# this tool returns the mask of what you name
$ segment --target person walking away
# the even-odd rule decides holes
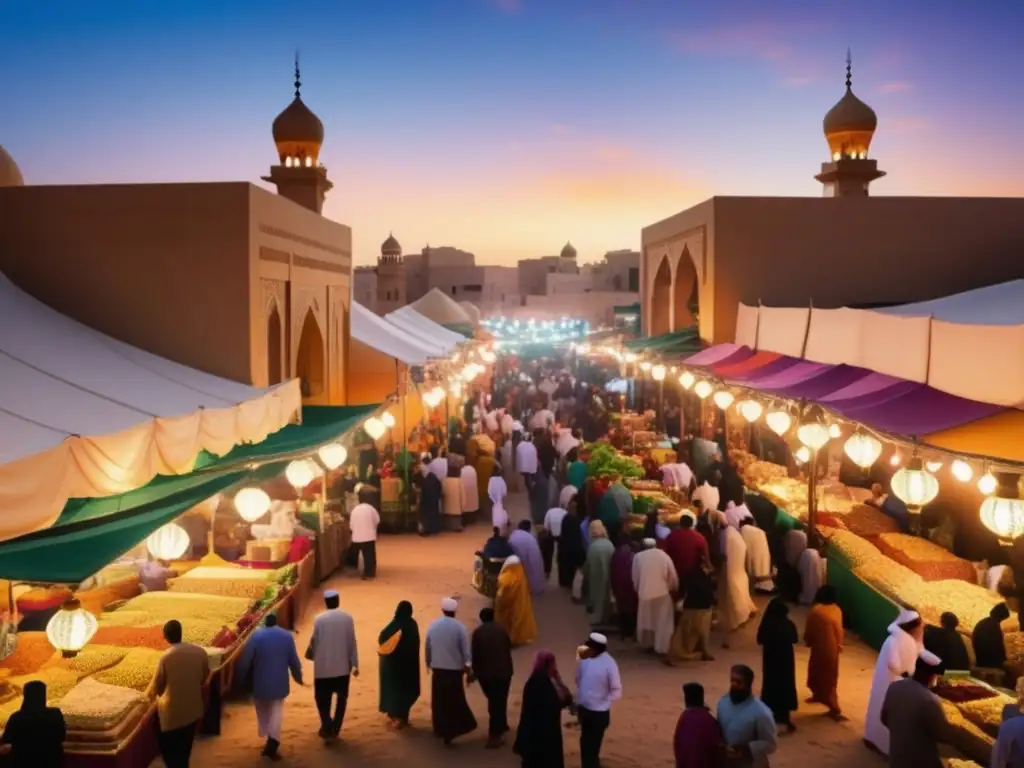
[[[441,508],[443,491],[441,480],[432,472],[427,471],[425,466],[420,490],[419,513],[419,534],[425,536],[440,533],[442,528],[442,513]]]
[[[550,577],[557,548],[557,543],[561,533],[562,522],[567,514],[567,510],[561,507],[554,507],[548,510],[538,531],[538,537],[543,559],[546,580],[550,579]]]
[[[638,605],[638,597],[632,574],[635,555],[628,533],[620,532],[618,542],[610,564],[610,573],[611,589],[615,603],[615,611],[623,639],[635,637]]]
[[[391,728],[398,730],[408,726],[410,709],[421,694],[420,671],[420,638],[418,624],[413,618],[413,605],[408,601],[403,600],[398,604],[393,619],[380,633],[378,639],[379,673],[379,711],[388,716]]]
[[[990,768],[1024,768],[1024,715],[1024,678],[1019,678],[1016,685],[1017,704],[1004,706],[1003,719],[995,744],[992,749]]]
[[[890,734],[889,753],[889,765],[893,768],[912,766],[916,768],[941,768],[944,764],[939,754],[938,744],[948,742],[950,727],[937,697],[929,690],[945,671],[940,659],[927,650],[920,652],[912,678],[903,678],[892,683],[887,689],[881,710],[881,721]]]
[[[940,627],[926,626],[924,630],[923,642],[924,648],[943,660],[944,667],[948,670],[969,671],[971,666],[966,647],[962,636],[958,631],[959,619],[953,612],[943,612],[940,617]]]
[[[771,594],[776,590],[772,574],[771,556],[766,533],[754,523],[753,518],[744,518],[739,524],[739,529],[747,549],[747,557],[746,562],[749,579],[755,590],[763,594]]]
[[[264,626],[256,630],[244,646],[236,672],[241,680],[251,679],[253,700],[260,737],[266,739],[262,754],[274,761],[280,760],[279,752],[284,702],[290,692],[289,676],[302,686],[302,669],[292,633],[278,626],[276,614],[270,613],[264,621]]]
[[[512,654],[513,642],[505,627],[495,621],[495,611],[489,608],[483,608],[479,615],[481,623],[472,633],[471,642],[472,672],[487,699],[489,720],[487,748],[496,749],[503,745],[503,737],[510,730],[507,719],[507,707],[512,677],[514,672]],[[528,590],[523,583],[523,589],[528,597]]]
[[[576,574],[583,565],[586,558],[586,551],[582,534],[580,519],[577,512],[577,500],[573,499],[566,507],[567,514],[562,518],[558,540],[558,550],[557,557],[559,586],[571,591]]]
[[[171,647],[161,656],[150,692],[157,697],[158,733],[159,748],[167,768],[186,768],[189,764],[198,721],[203,717],[204,711],[202,688],[209,673],[209,663],[206,651],[198,645],[182,642],[182,625],[176,620],[170,620],[163,627],[164,637]]]
[[[472,660],[468,633],[464,625],[455,618],[458,606],[457,601],[449,597],[441,601],[442,616],[428,627],[425,644],[425,661],[431,676],[431,708],[433,732],[447,746],[451,746],[454,739],[476,730],[477,722],[467,702],[465,692],[465,678],[471,671]]]
[[[694,660],[713,661],[714,657],[710,653],[711,644],[710,637],[715,599],[715,589],[709,564],[705,564],[702,568],[692,574],[687,585],[680,618],[673,635],[667,660],[669,664],[679,661]]]
[[[675,605],[673,596],[679,587],[678,577],[671,559],[665,552],[657,548],[657,541],[651,537],[643,541],[644,550],[635,556],[632,569],[633,582],[638,595],[637,640],[642,648],[663,656],[668,653],[675,625]]]
[[[568,453],[566,457],[567,463],[566,475],[568,483],[574,487],[579,491],[583,490],[587,477],[587,467],[586,463],[580,460],[578,448],[572,448]]]
[[[502,466],[496,462],[493,466],[491,476],[488,482],[487,494],[491,507],[492,526],[503,531],[508,530],[509,518],[505,506],[505,500],[508,494],[508,487],[502,475]]]
[[[707,540],[693,528],[696,523],[696,517],[692,512],[684,511],[679,520],[679,527],[672,531],[664,541],[663,549],[673,562],[680,584],[680,590],[685,591],[690,577],[710,561]]]
[[[529,584],[522,564],[518,556],[512,555],[505,560],[498,576],[494,612],[497,622],[508,634],[514,646],[531,643],[536,640],[537,630]]]
[[[521,520],[516,531],[509,536],[509,543],[521,561],[530,585],[530,591],[534,594],[541,594],[544,590],[546,581],[544,571],[542,554],[537,540],[531,531],[532,523],[528,520]]]
[[[889,752],[889,732],[881,720],[881,711],[887,689],[891,684],[905,675],[913,674],[918,656],[923,647],[923,623],[918,612],[903,608],[888,628],[889,635],[881,648],[874,672],[865,721],[864,741],[867,746],[887,756]]]
[[[684,708],[677,722],[674,734],[675,768],[720,768],[724,762],[725,752],[725,745],[720,728],[714,716],[705,705],[705,692],[703,686],[695,682],[683,684]]]
[[[1001,670],[1007,659],[1004,638],[1000,624],[1010,617],[1010,611],[1004,602],[992,608],[988,617],[984,618],[977,623],[972,634],[972,639],[976,661],[976,666],[984,669]]]
[[[592,520],[589,526],[590,544],[587,550],[584,566],[583,592],[589,620],[592,627],[603,627],[610,624],[612,615],[610,568],[615,548],[609,540],[605,525],[599,520]]]
[[[829,715],[836,720],[845,720],[839,705],[837,691],[840,656],[844,641],[844,635],[842,611],[838,605],[835,588],[829,584],[819,589],[805,623],[804,642],[810,649],[807,678],[807,686],[812,694],[807,703],[825,704],[829,709]]]
[[[492,530],[492,535],[485,543],[481,553],[485,558],[494,559],[504,559],[515,554],[507,539],[499,528],[495,527]]]
[[[63,745],[67,730],[64,718],[59,708],[46,706],[47,689],[43,681],[34,680],[25,683],[22,692],[23,699],[20,708],[11,714],[3,731],[2,743],[10,745],[10,765],[14,768],[59,768],[64,765],[64,754]]]
[[[598,517],[605,525],[609,539],[615,540],[632,512],[633,506],[633,498],[631,493],[621,482],[621,478],[616,477],[598,503]]]
[[[554,655],[547,651],[541,651],[536,654],[532,673],[523,690],[520,718],[513,749],[514,753],[520,757],[522,768],[564,768],[564,752],[562,735],[561,710],[573,704],[572,695],[561,679]]]
[[[729,636],[758,613],[756,607],[751,598],[749,580],[746,569],[747,548],[739,531],[731,526],[724,526],[721,531],[725,559],[723,576],[719,586],[719,621],[726,634],[722,648],[729,648]]]
[[[790,734],[796,730],[790,714],[798,708],[796,687],[794,647],[799,641],[796,626],[788,616],[789,610],[782,598],[775,597],[771,600],[758,628],[757,642],[762,648],[762,688],[761,701],[771,709],[777,725],[784,725]]]
[[[605,733],[610,724],[610,711],[612,703],[622,698],[622,684],[618,666],[607,650],[607,637],[598,633],[593,633],[589,636],[577,665],[576,676],[578,713],[581,731],[580,738],[581,768],[601,768],[600,753]]]
[[[368,489],[360,489],[359,496],[360,503],[353,508],[350,514],[349,522],[351,534],[351,543],[356,552],[356,558],[362,555],[363,580],[375,578],[376,572],[376,544],[378,527],[380,523],[380,516],[378,510],[369,502],[371,495]]]
[[[319,737],[327,742],[339,739],[346,711],[351,677],[358,677],[358,652],[353,617],[340,609],[340,599],[336,590],[327,590],[323,593],[326,610],[314,618],[313,631],[305,657],[314,661],[314,696],[321,723]]]
[[[476,521],[480,508],[480,496],[478,488],[479,485],[476,468],[468,462],[460,469],[461,495],[461,503],[464,523],[468,524]]]
[[[521,439],[517,445],[513,436],[515,462],[515,466],[517,471],[523,478],[527,492],[531,490],[534,477],[538,471],[539,467],[538,455],[536,446],[531,442],[525,439]]]
[[[729,692],[720,699],[717,708],[717,718],[726,746],[726,758],[725,765],[729,768],[769,768],[768,756],[777,749],[776,725],[770,709],[753,695],[754,672],[746,665],[736,665],[731,668]]]

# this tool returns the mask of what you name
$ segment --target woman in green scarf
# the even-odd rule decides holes
[[[393,621],[380,633],[378,653],[380,657],[380,699],[379,710],[389,717],[393,728],[400,729],[408,725],[410,709],[420,696],[420,640],[417,622],[412,618],[413,610],[411,602],[403,601],[398,604]]]

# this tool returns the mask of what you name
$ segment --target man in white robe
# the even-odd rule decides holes
[[[638,595],[637,639],[641,647],[661,655],[668,654],[675,625],[675,608],[673,595],[679,588],[678,574],[668,553],[658,549],[655,539],[644,539],[644,550],[634,557],[632,568],[632,579]]]
[[[803,551],[799,557],[798,564],[798,571],[800,575],[801,589],[798,602],[802,605],[809,605],[813,604],[818,589],[825,584],[827,573],[827,562],[817,550],[808,548]]]
[[[889,751],[889,732],[881,720],[881,710],[890,684],[905,675],[913,675],[918,657],[923,649],[923,623],[918,613],[907,609],[902,609],[897,617],[888,627],[889,636],[881,648],[874,672],[865,723],[864,740],[867,745],[887,756]]]
[[[737,505],[731,501],[726,504],[725,515],[729,525],[739,528],[743,520],[749,519],[752,523],[754,519],[753,515],[745,504]]]
[[[721,530],[722,548],[725,559],[723,576],[720,580],[719,593],[719,621],[726,633],[732,633],[744,624],[758,612],[750,594],[750,584],[746,568],[747,548],[742,536],[738,530],[731,526],[726,526]],[[723,642],[723,648],[729,648],[728,637]]]
[[[753,520],[744,518],[739,525],[739,529],[747,549],[746,565],[749,578],[755,590],[762,593],[769,594],[774,593],[775,587],[772,572],[771,554],[766,533],[754,524]]]

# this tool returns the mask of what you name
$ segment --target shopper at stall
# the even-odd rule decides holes
[[[889,635],[883,644],[875,668],[865,721],[864,741],[870,747],[884,755],[889,755],[889,732],[881,717],[882,706],[890,684],[904,676],[913,674],[919,653],[923,650],[923,623],[918,612],[903,608],[888,628]]]
[[[413,616],[413,607],[411,603],[403,600],[398,604],[393,619],[381,632],[378,637],[379,675],[379,711],[388,716],[391,727],[398,730],[409,725],[409,712],[421,694],[420,671],[420,638],[418,625]]]
[[[25,683],[22,690],[22,702],[20,708],[11,713],[3,732],[2,743],[10,746],[10,765],[14,768],[60,768],[64,763],[63,743],[67,732],[65,721],[59,707],[47,707],[47,691],[45,682],[32,680]]]
[[[589,533],[590,541],[584,565],[583,591],[589,621],[592,626],[604,627],[610,623],[612,615],[610,569],[615,547],[609,540],[606,528],[600,520],[594,520],[589,523]]]
[[[487,748],[493,749],[502,746],[504,735],[510,730],[507,719],[507,705],[513,672],[512,649],[514,642],[504,623],[497,619],[495,610],[484,608],[479,612],[480,624],[472,633],[471,642],[472,672],[487,699],[489,720]],[[528,588],[523,583],[523,591],[529,600]]]
[[[605,733],[610,724],[610,710],[613,702],[621,699],[623,691],[620,672],[617,664],[607,651],[607,637],[595,632],[590,635],[580,653],[576,671],[577,701],[580,726],[580,750],[581,768],[601,768],[600,754]]]
[[[633,497],[631,493],[622,483],[620,478],[616,478],[610,485],[598,504],[598,517],[604,524],[610,538],[617,539],[618,534],[623,528],[633,510]]]
[[[717,708],[717,718],[726,746],[727,765],[731,768],[769,768],[768,756],[777,749],[776,728],[771,710],[753,695],[754,672],[746,665],[736,665],[731,668],[729,692],[720,699]]]
[[[292,633],[278,626],[276,614],[269,613],[264,621],[264,626],[256,630],[244,645],[236,667],[238,679],[251,681],[253,702],[256,712],[259,735],[266,740],[262,754],[273,760],[279,759],[279,752],[284,702],[290,692],[289,677],[302,686],[302,668]]]
[[[327,742],[339,738],[347,707],[351,677],[358,677],[358,651],[353,617],[340,609],[340,600],[337,590],[325,590],[324,595],[325,610],[314,619],[312,635],[305,656],[314,662],[314,695],[321,725],[318,735]]]
[[[164,624],[163,634],[170,647],[161,657],[150,690],[157,697],[158,741],[161,753],[167,768],[188,768],[196,731],[196,724],[204,715],[202,688],[210,671],[207,652],[198,645],[182,642],[183,634],[181,623],[175,619]]]
[[[536,639],[537,632],[530,587],[520,556],[512,555],[505,560],[498,575],[494,611],[497,623],[506,630],[515,646],[531,643]]]
[[[1000,624],[1010,617],[1010,611],[1004,602],[991,609],[989,616],[979,621],[972,632],[972,640],[975,653],[975,663],[976,667],[995,670],[1001,670],[1007,659],[1004,638]]]
[[[635,554],[629,535],[621,531],[610,565],[611,590],[615,601],[615,612],[622,638],[635,638],[638,606],[637,591],[633,581],[633,565]]]
[[[657,541],[652,538],[646,538],[643,543],[644,549],[635,556],[632,567],[633,582],[638,595],[637,629],[636,637],[641,648],[663,656],[668,653],[675,625],[674,595],[679,589],[678,577],[671,559],[665,552],[657,548]]]
[[[566,457],[567,463],[566,476],[568,483],[578,490],[582,490],[587,478],[587,464],[579,459],[579,448],[573,448],[567,453]]]
[[[750,585],[746,568],[747,548],[740,532],[732,526],[725,526],[721,530],[725,563],[719,586],[719,623],[727,634],[723,642],[723,648],[729,648],[729,636],[757,614],[757,609],[750,595]]]
[[[776,597],[771,600],[758,628],[757,641],[762,648],[762,688],[761,701],[771,709],[777,725],[785,726],[790,734],[796,730],[790,714],[798,708],[794,648],[799,641],[796,626],[788,616],[789,610],[781,598]]]
[[[513,750],[520,758],[522,768],[564,768],[564,761],[561,716],[562,710],[573,703],[572,695],[559,674],[554,654],[547,651],[541,651],[536,654],[532,672],[524,687],[520,718]]]
[[[353,507],[349,517],[349,524],[351,535],[351,544],[355,552],[355,561],[358,566],[358,558],[361,554],[363,567],[362,580],[375,579],[377,562],[376,555],[376,546],[378,527],[380,523],[380,516],[378,510],[369,502],[372,497],[371,493],[360,490],[358,495],[360,503]]]
[[[1004,706],[1003,721],[998,732],[998,736],[993,747],[990,764],[991,768],[1024,768],[1024,703],[1024,677],[1018,679],[1016,686],[1017,703]]]
[[[958,630],[959,620],[957,616],[951,612],[944,612],[940,617],[941,627],[925,626],[923,642],[925,649],[942,659],[946,669],[967,671],[971,669],[971,665],[963,637]]]
[[[431,624],[426,634],[425,649],[425,663],[431,674],[431,706],[433,733],[443,740],[444,746],[451,746],[453,740],[476,729],[477,722],[466,700],[465,683],[466,676],[471,672],[471,654],[469,637],[465,626],[455,618],[458,605],[457,601],[449,597],[441,601],[442,616]]]
[[[775,585],[772,573],[771,555],[766,532],[754,524],[753,519],[745,518],[738,525],[740,533],[747,548],[747,572],[754,590],[763,594],[772,594],[775,590]]]
[[[804,633],[804,642],[810,649],[807,678],[807,686],[812,694],[807,703],[825,704],[829,709],[829,715],[836,720],[844,719],[839,705],[837,692],[840,656],[844,641],[843,616],[837,601],[836,590],[832,585],[820,587],[815,597],[815,602],[806,619]]]
[[[916,768],[941,768],[944,764],[939,754],[939,744],[949,741],[949,726],[938,699],[929,689],[944,672],[943,662],[927,650],[921,652],[916,662],[912,677],[900,679],[888,686],[881,710],[881,722],[889,730],[889,765],[893,768],[912,766]]]
[[[695,682],[683,685],[684,703],[685,707],[677,722],[674,735],[675,768],[719,768],[724,764],[725,752],[725,745],[719,725],[710,711],[705,705],[705,692],[703,686]]]
[[[419,515],[419,534],[425,536],[440,533],[442,526],[442,482],[433,472],[425,471],[420,490]]]

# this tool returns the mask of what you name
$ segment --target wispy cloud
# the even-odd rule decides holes
[[[896,80],[883,83],[877,88],[878,92],[885,94],[903,93],[911,90],[913,86],[910,81],[902,80]]]

